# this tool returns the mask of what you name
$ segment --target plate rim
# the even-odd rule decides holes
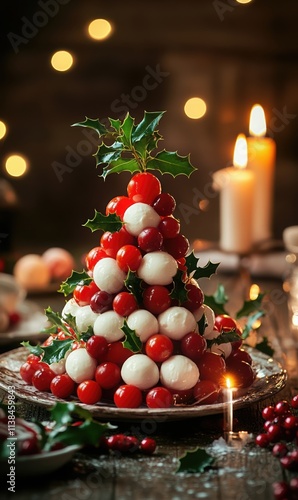
[[[48,392],[44,393],[37,390],[30,385],[30,393],[23,394],[21,388],[14,387],[14,393],[17,398],[25,402],[31,403],[49,410],[56,402],[73,403],[88,410],[95,419],[99,418],[107,420],[122,421],[133,421],[147,419],[153,419],[157,422],[161,422],[167,419],[172,420],[180,420],[224,413],[224,403],[220,402],[206,405],[178,405],[169,409],[152,409],[144,407],[134,409],[122,408],[103,403],[98,403],[95,405],[89,405],[79,402],[76,396],[66,399],[57,398]],[[288,378],[287,371],[282,366],[280,362],[265,354],[253,348],[249,348],[245,349],[251,354],[254,363],[257,358],[266,363],[270,363],[274,367],[275,371],[272,375],[264,377],[267,383],[261,393],[251,398],[251,393],[254,388],[254,383],[246,390],[237,389],[238,397],[233,401],[234,411],[243,408],[250,404],[259,402],[281,391],[286,385]],[[3,380],[5,378],[3,362],[15,355],[24,355],[23,361],[25,361],[28,352],[25,347],[20,347],[0,354],[0,388],[8,393],[10,385]],[[14,374],[15,381],[19,380],[24,387],[27,385],[21,378],[17,370],[10,372]],[[274,385],[268,383],[269,379]]]

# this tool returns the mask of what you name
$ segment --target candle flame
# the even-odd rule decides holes
[[[226,377],[225,379],[226,383],[226,387],[229,389],[231,389],[233,384],[232,383],[233,381],[231,377]]]
[[[236,167],[241,168],[245,168],[247,165],[248,158],[247,147],[247,143],[246,138],[244,134],[239,134],[236,140],[234,151],[233,161],[233,165]]]
[[[250,116],[249,131],[250,135],[256,137],[264,137],[266,134],[266,123],[265,114],[263,108],[259,104],[255,104],[252,108]]]

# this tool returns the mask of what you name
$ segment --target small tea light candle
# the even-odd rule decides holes
[[[233,395],[232,380],[230,377],[226,377],[226,386],[223,390],[224,406],[224,430],[227,435],[228,436],[233,433]]]

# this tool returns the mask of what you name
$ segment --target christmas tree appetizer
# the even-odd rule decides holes
[[[96,130],[101,141],[95,156],[97,166],[102,166],[101,177],[128,170],[132,175],[127,186],[127,194],[114,197],[106,206],[105,214],[95,211],[94,217],[84,224],[93,232],[101,231],[100,243],[88,252],[85,260],[86,270],[75,272],[62,284],[60,290],[68,298],[61,315],[48,308],[46,314],[53,326],[49,330],[49,337],[43,345],[32,346],[27,342],[23,343],[31,352],[20,370],[22,378],[38,390],[49,391],[59,399],[76,395],[81,403],[92,404],[101,403],[123,408],[137,408],[141,406],[152,408],[166,408],[181,404],[211,404],[217,401],[227,373],[232,376],[234,386],[247,387],[253,383],[255,375],[250,355],[241,347],[255,320],[263,314],[259,309],[262,297],[245,304],[237,317],[248,316],[247,328],[243,331],[234,319],[226,313],[224,306],[227,299],[221,288],[213,297],[205,297],[197,281],[204,276],[208,278],[216,271],[218,264],[209,262],[202,268],[193,252],[189,252],[189,242],[181,232],[179,220],[173,216],[176,204],[172,195],[162,191],[161,181],[150,171],[155,170],[162,174],[190,176],[195,170],[188,157],[181,157],[175,152],[160,151],[154,154],[162,137],[156,129],[164,112],[146,112],[138,125],[128,113],[123,121],[111,119],[109,129],[97,120],[89,119],[75,125]]]

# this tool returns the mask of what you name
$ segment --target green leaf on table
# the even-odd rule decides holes
[[[73,127],[79,126],[81,127],[90,128],[94,130],[98,133],[99,136],[105,135],[109,132],[108,131],[105,126],[105,125],[100,122],[99,119],[91,119],[86,117],[86,119],[82,122],[80,122],[72,124]]]
[[[123,324],[122,328],[121,328],[125,335],[125,340],[122,342],[124,347],[130,349],[132,352],[137,353],[141,352],[142,348],[142,342],[139,336],[137,336],[135,330],[132,330],[128,325],[126,320],[124,320],[124,324]]]
[[[256,299],[244,301],[244,303],[242,307],[236,314],[236,319],[238,319],[242,317],[248,316],[255,311],[260,309],[262,301],[265,295],[264,293],[259,293]]]
[[[129,270],[126,278],[124,282],[124,284],[127,290],[133,294],[139,306],[142,304],[143,299],[143,295],[142,280],[138,277],[136,272]]]
[[[155,157],[150,159],[147,163],[146,168],[148,170],[158,170],[162,174],[168,173],[174,177],[181,175],[186,175],[188,178],[196,169],[190,163],[189,155],[184,157],[180,156],[177,152],[169,152],[164,150],[158,153],[157,153]]]
[[[160,112],[148,112],[144,111],[144,117],[138,125],[134,127],[132,134],[132,139],[133,143],[142,139],[143,137],[152,135],[158,125],[160,120],[165,112],[164,111]]]
[[[105,179],[109,174],[116,173],[118,174],[122,172],[127,171],[131,173],[133,173],[141,170],[139,165],[136,159],[132,158],[120,158],[111,162],[110,162],[108,166],[104,167],[101,176]]]
[[[98,230],[114,232],[119,231],[123,225],[123,223],[118,215],[113,213],[113,214],[104,215],[101,213],[95,210],[95,214],[93,218],[88,220],[83,226],[88,227],[93,232]]]
[[[64,296],[67,296],[72,293],[78,284],[82,284],[87,285],[91,283],[92,279],[88,274],[86,271],[79,272],[75,271],[73,271],[70,277],[66,280],[61,283],[60,288],[58,291],[64,294]]]
[[[201,473],[205,471],[205,469],[209,467],[214,463],[215,459],[202,448],[197,447],[194,451],[187,451],[183,456],[179,458],[180,463],[179,467],[176,472],[177,473],[185,472],[190,473]]]
[[[255,349],[256,349],[265,354],[272,357],[274,354],[274,350],[271,346],[269,341],[267,337],[263,337],[262,341],[258,343],[255,345]]]
[[[265,315],[265,311],[261,310],[250,315],[247,320],[245,326],[244,324],[242,335],[242,340],[244,340],[249,336],[251,332],[254,328],[255,323],[263,316]]]
[[[210,296],[206,295],[204,297],[204,303],[210,307],[214,311],[215,315],[222,314],[228,314],[224,307],[228,300],[228,298],[226,295],[224,286],[221,284],[219,284],[214,294]]]
[[[188,292],[186,288],[185,287],[186,284],[183,280],[184,273],[182,270],[178,269],[176,274],[173,278],[173,285],[174,285],[173,289],[170,294],[171,298],[178,301],[179,305],[180,305],[187,301],[188,299]]]

